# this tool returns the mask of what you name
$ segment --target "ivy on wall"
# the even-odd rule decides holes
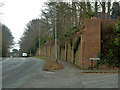
[[[103,41],[103,45],[102,52],[101,57],[102,55],[102,59],[101,63],[103,64],[107,64],[111,67],[117,67],[115,66],[119,67],[120,66],[119,61],[120,57],[119,59],[120,55],[119,56],[120,47],[119,49],[120,46],[120,21],[115,24],[105,24],[104,22],[102,35]]]

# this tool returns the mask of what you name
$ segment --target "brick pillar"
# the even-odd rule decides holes
[[[81,54],[80,57],[81,55],[81,60],[80,65],[82,69],[83,67],[83,35],[81,33],[81,50],[80,48],[81,52],[80,50]]]
[[[45,45],[44,47],[44,57],[45,55]]]
[[[67,55],[68,45],[66,40],[65,45],[65,59],[67,62]]]
[[[74,65],[75,63],[75,58],[74,47],[74,42],[73,40],[72,49],[72,59]]]
[[[61,56],[61,47],[59,43],[58,45],[58,57],[60,60]]]
[[[40,48],[40,54],[42,57],[42,48]]]
[[[51,46],[49,44],[49,57],[51,54]]]
[[[91,62],[89,58],[97,58],[98,56],[98,51],[100,51],[101,37],[101,32],[100,34],[101,30],[101,21],[96,19],[97,20],[93,20],[89,19],[90,20],[86,20],[85,23],[85,34],[83,31],[83,36],[82,37],[83,39],[82,40],[86,39],[85,40],[85,43],[83,43],[84,41],[82,41],[82,57],[83,64],[84,68],[88,68],[91,67]],[[94,65],[93,66],[96,64],[96,61],[93,62]]]
[[[47,45],[45,45],[45,56],[47,56]]]
[[[84,68],[84,57],[85,45],[85,29],[84,29],[82,34],[81,35],[81,68]]]

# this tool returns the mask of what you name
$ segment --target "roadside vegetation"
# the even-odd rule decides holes
[[[43,68],[44,71],[52,71],[59,70],[64,68],[62,64],[57,62],[52,59],[44,57],[35,56],[35,58],[39,58],[45,60],[46,62]]]
[[[104,28],[103,34],[102,32],[103,38],[103,44],[102,48],[103,46],[102,51],[102,55],[101,53],[102,61],[100,63],[101,65],[105,64],[109,66],[110,67],[120,67],[120,61],[119,63],[120,57],[120,53],[119,55],[120,47],[120,21],[119,20],[115,23],[117,24],[104,25],[103,30]]]
[[[93,17],[97,17],[100,15],[105,14],[112,17],[113,19],[117,20],[118,17],[119,19],[120,13],[120,7],[119,2],[111,2],[108,0],[105,2],[101,2],[97,1],[95,2],[91,2],[88,0],[83,0],[83,2],[67,2],[69,3],[61,2],[48,2],[44,4],[44,9],[40,10],[42,11],[42,13],[39,19],[34,19],[29,22],[26,26],[24,33],[19,42],[20,44],[20,55],[22,52],[26,52],[30,55],[28,56],[35,56],[36,54],[36,52],[39,46],[39,38],[40,36],[40,41],[41,47],[50,42],[53,44],[55,37],[55,21],[56,19],[57,37],[58,42],[62,48],[65,48],[65,40],[69,41],[72,48],[72,44],[76,34],[77,33],[84,27],[84,20],[86,19],[90,19]],[[111,66],[120,66],[118,65],[119,55],[119,22],[117,22],[115,26],[114,26],[111,28],[115,27],[115,29],[110,29],[110,28],[107,30],[113,30],[112,33],[108,34],[104,34],[104,37],[108,38],[109,41],[105,47],[104,52],[106,52],[101,55],[98,56],[102,56],[103,61],[99,63],[103,64],[107,64]],[[78,43],[77,44],[77,40],[74,46],[74,53],[77,49]],[[56,17],[55,14],[55,9],[56,11]],[[107,31],[110,32],[112,31]]]
[[[11,49],[13,44],[15,43],[13,42],[14,36],[13,38],[12,34],[10,30],[7,26],[3,25],[2,26],[2,41],[0,43],[2,43],[2,57],[6,57],[10,56],[10,49]]]
[[[5,25],[0,22],[0,57],[6,57],[10,56],[10,49],[13,47],[11,46],[15,43],[13,41],[14,37],[13,37],[11,32],[9,28]],[[2,2],[0,2],[0,8],[5,4]],[[2,13],[3,12],[0,12],[0,16]]]
[[[5,25],[0,22],[0,57],[6,57],[10,56],[10,49],[13,47],[11,46],[15,43],[13,41],[14,37],[13,37],[11,32],[9,28]],[[0,8],[5,4],[2,2],[0,2]],[[0,16],[2,14],[1,10],[0,12]]]

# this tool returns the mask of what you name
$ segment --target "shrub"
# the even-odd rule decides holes
[[[119,50],[120,44],[120,21],[115,24],[104,24],[102,28],[102,40],[103,38],[102,52],[101,57],[102,55],[102,63],[106,64],[110,64],[108,65],[113,67],[118,66],[116,67],[120,66],[118,61],[119,59],[119,54],[120,48]]]

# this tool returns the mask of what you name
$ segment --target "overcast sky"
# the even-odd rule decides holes
[[[27,23],[33,19],[38,18],[39,18],[41,12],[40,10],[44,7],[42,7],[44,2],[48,0],[43,0],[45,1],[41,0],[0,0],[0,2],[4,2],[4,5],[1,9],[0,7],[0,12],[4,13],[1,15],[0,16],[0,22],[1,22],[7,26],[11,31],[14,37],[16,38],[14,40],[17,44],[18,42],[18,41],[22,35],[24,31],[24,29]],[[15,45],[15,49],[16,48],[18,49],[19,47]],[[114,0],[116,1],[120,1],[120,0]],[[66,0],[68,1],[70,0]]]
[[[39,18],[40,14],[41,11],[40,11],[43,5],[43,0],[0,0],[0,2],[4,2],[4,6],[0,9],[0,12],[4,13],[0,16],[0,22],[1,22],[7,26],[11,31],[14,37],[15,37],[14,42],[15,40],[16,44],[22,35],[24,31],[24,29],[27,23],[33,19],[38,18]],[[15,48],[20,48],[17,46],[15,46]],[[46,0],[44,0],[45,3]]]

